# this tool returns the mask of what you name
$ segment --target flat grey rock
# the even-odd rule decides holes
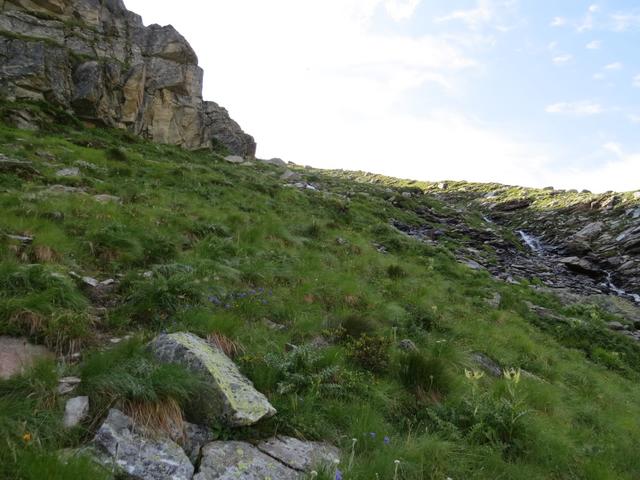
[[[33,365],[37,361],[41,359],[50,359],[54,358],[54,354],[44,347],[31,344],[24,338],[17,338],[4,336],[0,336],[0,379],[6,379],[18,374],[22,373]]]
[[[87,417],[89,410],[89,398],[86,396],[82,396],[78,397],[75,397],[68,400],[65,406],[65,411],[63,421],[64,428],[72,428],[77,426]]]
[[[202,449],[202,459],[198,472],[192,479],[197,480],[296,480],[301,477],[299,472],[286,466],[277,460],[262,452],[257,448],[248,443],[235,441],[227,442],[216,441],[208,444]]]
[[[330,466],[335,464],[335,462],[340,460],[340,450],[333,446],[322,442],[309,442],[286,436],[278,436],[261,442],[256,446],[259,450],[276,459],[289,467],[302,472],[309,472],[314,469],[318,470],[323,466]]]
[[[138,480],[191,480],[195,469],[181,447],[168,438],[146,436],[135,428],[132,419],[115,409],[111,409],[106,419],[97,432],[93,440],[93,444],[100,455],[101,463],[108,467],[114,467],[119,475]]]

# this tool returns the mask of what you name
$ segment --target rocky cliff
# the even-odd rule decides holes
[[[252,137],[244,132],[223,107],[202,99],[203,73],[195,53],[184,37],[171,26],[143,25],[141,17],[127,10],[122,0],[0,0],[0,98],[7,100],[44,100],[74,112],[80,118],[95,123],[125,129],[156,142],[179,145],[189,149],[207,148],[216,143],[224,144],[233,154],[249,157],[254,156],[256,146]]]

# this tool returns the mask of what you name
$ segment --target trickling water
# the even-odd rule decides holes
[[[537,253],[542,252],[544,249],[542,242],[538,238],[531,235],[521,230],[516,231],[520,236],[525,244],[533,251]]]
[[[616,286],[613,282],[611,276],[612,276],[610,272],[607,272],[605,284],[608,288],[619,296],[624,297],[629,297],[633,299],[636,303],[640,303],[640,295],[636,294],[629,293],[622,289]]]
[[[487,216],[483,215],[482,218],[485,222],[490,224],[494,224],[496,222],[494,222],[489,218]]]

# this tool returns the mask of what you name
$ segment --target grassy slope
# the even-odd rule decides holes
[[[90,467],[74,461],[65,468],[46,453],[85,442],[109,404],[128,401],[156,403],[171,399],[183,403],[191,387],[178,373],[150,367],[138,340],[98,357],[89,355],[109,338],[133,332],[144,339],[162,330],[190,330],[202,335],[220,333],[244,349],[235,360],[278,409],[278,416],[251,430],[231,431],[219,427],[220,438],[254,438],[279,432],[332,441],[344,448],[343,474],[350,479],[394,478],[395,460],[400,460],[396,478],[473,479],[632,479],[640,477],[640,462],[635,451],[640,443],[639,366],[629,360],[616,370],[617,343],[598,346],[602,358],[564,345],[575,345],[570,333],[554,325],[544,329],[523,304],[527,300],[560,310],[555,300],[538,294],[526,285],[504,285],[458,264],[446,247],[421,245],[389,227],[390,218],[419,222],[412,210],[424,204],[444,213],[448,207],[427,196],[402,197],[397,187],[346,179],[329,173],[299,171],[322,188],[318,192],[282,186],[281,169],[269,165],[239,166],[226,164],[210,153],[193,153],[133,140],[121,133],[99,130],[63,130],[54,134],[37,134],[0,127],[0,152],[13,158],[33,161],[41,175],[0,174],[0,233],[34,235],[33,245],[24,247],[6,238],[0,239],[0,334],[26,335],[63,353],[82,348],[83,364],[54,368],[46,363],[27,376],[0,384],[1,475],[13,478],[77,478]],[[82,372],[85,392],[93,396],[92,421],[67,435],[59,429],[64,401],[54,393],[57,377]],[[102,279],[122,279],[105,314],[97,310],[70,271]],[[477,378],[469,353],[481,350],[508,367],[523,368],[537,376],[507,379]],[[319,352],[304,347],[288,354],[286,344],[305,345],[323,333],[332,344]],[[402,354],[392,340],[410,338],[421,348],[418,355]],[[601,315],[588,309],[573,311],[600,332]],[[46,194],[49,184],[86,188],[88,193]],[[53,173],[64,166],[80,166],[80,178],[58,179]],[[100,192],[121,197],[122,204],[101,204],[92,197]],[[498,291],[503,301],[497,310],[484,301]],[[273,331],[263,319],[284,325],[284,331]],[[380,253],[375,245],[384,245],[389,253]],[[356,438],[353,462],[348,461]]]

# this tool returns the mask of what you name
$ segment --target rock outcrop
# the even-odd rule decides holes
[[[143,25],[141,17],[127,10],[122,0],[5,0],[0,3],[0,98],[7,100],[43,100],[73,112],[82,119],[95,123],[124,129],[156,142],[179,145],[188,149],[208,148],[216,144],[223,144],[231,153],[245,157],[254,157],[256,145],[252,137],[244,133],[238,124],[230,118],[227,111],[215,103],[202,100],[203,71],[198,65],[197,56],[187,41],[171,26]],[[28,118],[20,116],[21,126],[28,126]]]

